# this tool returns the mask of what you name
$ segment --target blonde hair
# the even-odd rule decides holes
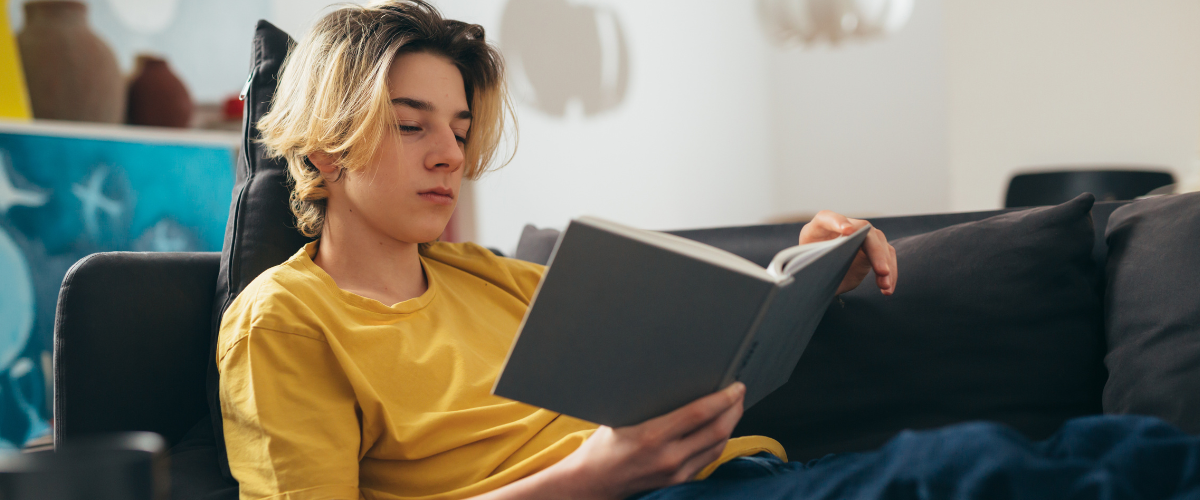
[[[324,225],[327,190],[323,177],[306,156],[319,151],[335,156],[337,166],[347,170],[364,169],[395,123],[388,87],[388,75],[395,57],[405,53],[426,52],[446,57],[461,71],[472,121],[467,136],[463,178],[476,180],[488,169],[500,145],[506,121],[513,113],[504,84],[503,62],[499,52],[486,41],[482,26],[444,19],[436,8],[422,0],[392,0],[367,6],[347,6],[324,16],[286,58],[270,110],[256,124],[269,155],[286,159],[291,185],[290,204],[300,231],[308,237],[319,236]]]

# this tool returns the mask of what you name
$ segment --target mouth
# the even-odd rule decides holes
[[[453,204],[454,200],[453,190],[441,186],[422,191],[417,194],[422,198],[427,201],[439,204],[448,205]]]

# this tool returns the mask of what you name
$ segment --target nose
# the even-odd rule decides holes
[[[461,168],[465,160],[463,149],[459,144],[453,130],[448,127],[444,127],[433,136],[434,143],[426,158],[426,168],[431,169],[443,168],[453,172]]]

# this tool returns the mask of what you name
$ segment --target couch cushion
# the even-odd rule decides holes
[[[221,315],[241,290],[263,271],[284,261],[310,240],[298,233],[289,205],[288,175],[285,160],[269,157],[258,141],[260,134],[254,123],[269,111],[279,71],[293,40],[285,33],[266,21],[259,21],[254,35],[250,81],[247,87],[242,149],[236,169],[237,178],[222,253],[213,312],[211,347],[207,383],[208,405],[222,470],[226,477],[231,477],[225,455],[221,415],[218,397],[218,376],[215,360],[216,341]]]
[[[1200,433],[1200,192],[1141,200],[1122,207],[1112,214],[1106,232],[1109,249],[1105,314],[1108,349],[1105,361],[1110,374],[1103,393],[1103,408],[1106,413],[1135,413],[1153,415],[1168,421],[1191,433]]]
[[[514,254],[514,258],[544,265],[548,263],[559,238],[560,231],[550,228],[544,228],[540,229],[530,224],[526,224],[523,229]]]
[[[929,428],[966,420],[982,419],[1006,423],[1036,439],[1049,435],[1070,417],[1101,412],[1100,397],[1104,382],[1102,306],[1092,254],[1094,232],[1089,212],[1095,198],[1086,194],[1062,205],[1007,213],[894,241],[900,277],[895,295],[884,298],[869,276],[859,288],[844,295],[830,307],[789,382],[745,414],[736,434],[763,434],[780,440],[792,459],[805,460],[829,453],[871,449],[905,428]]]

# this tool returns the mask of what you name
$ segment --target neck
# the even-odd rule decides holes
[[[358,217],[352,217],[349,210],[331,203],[327,209],[315,263],[333,278],[340,289],[390,305],[420,296],[428,289],[427,280],[420,262],[417,244],[399,241],[380,232]]]

